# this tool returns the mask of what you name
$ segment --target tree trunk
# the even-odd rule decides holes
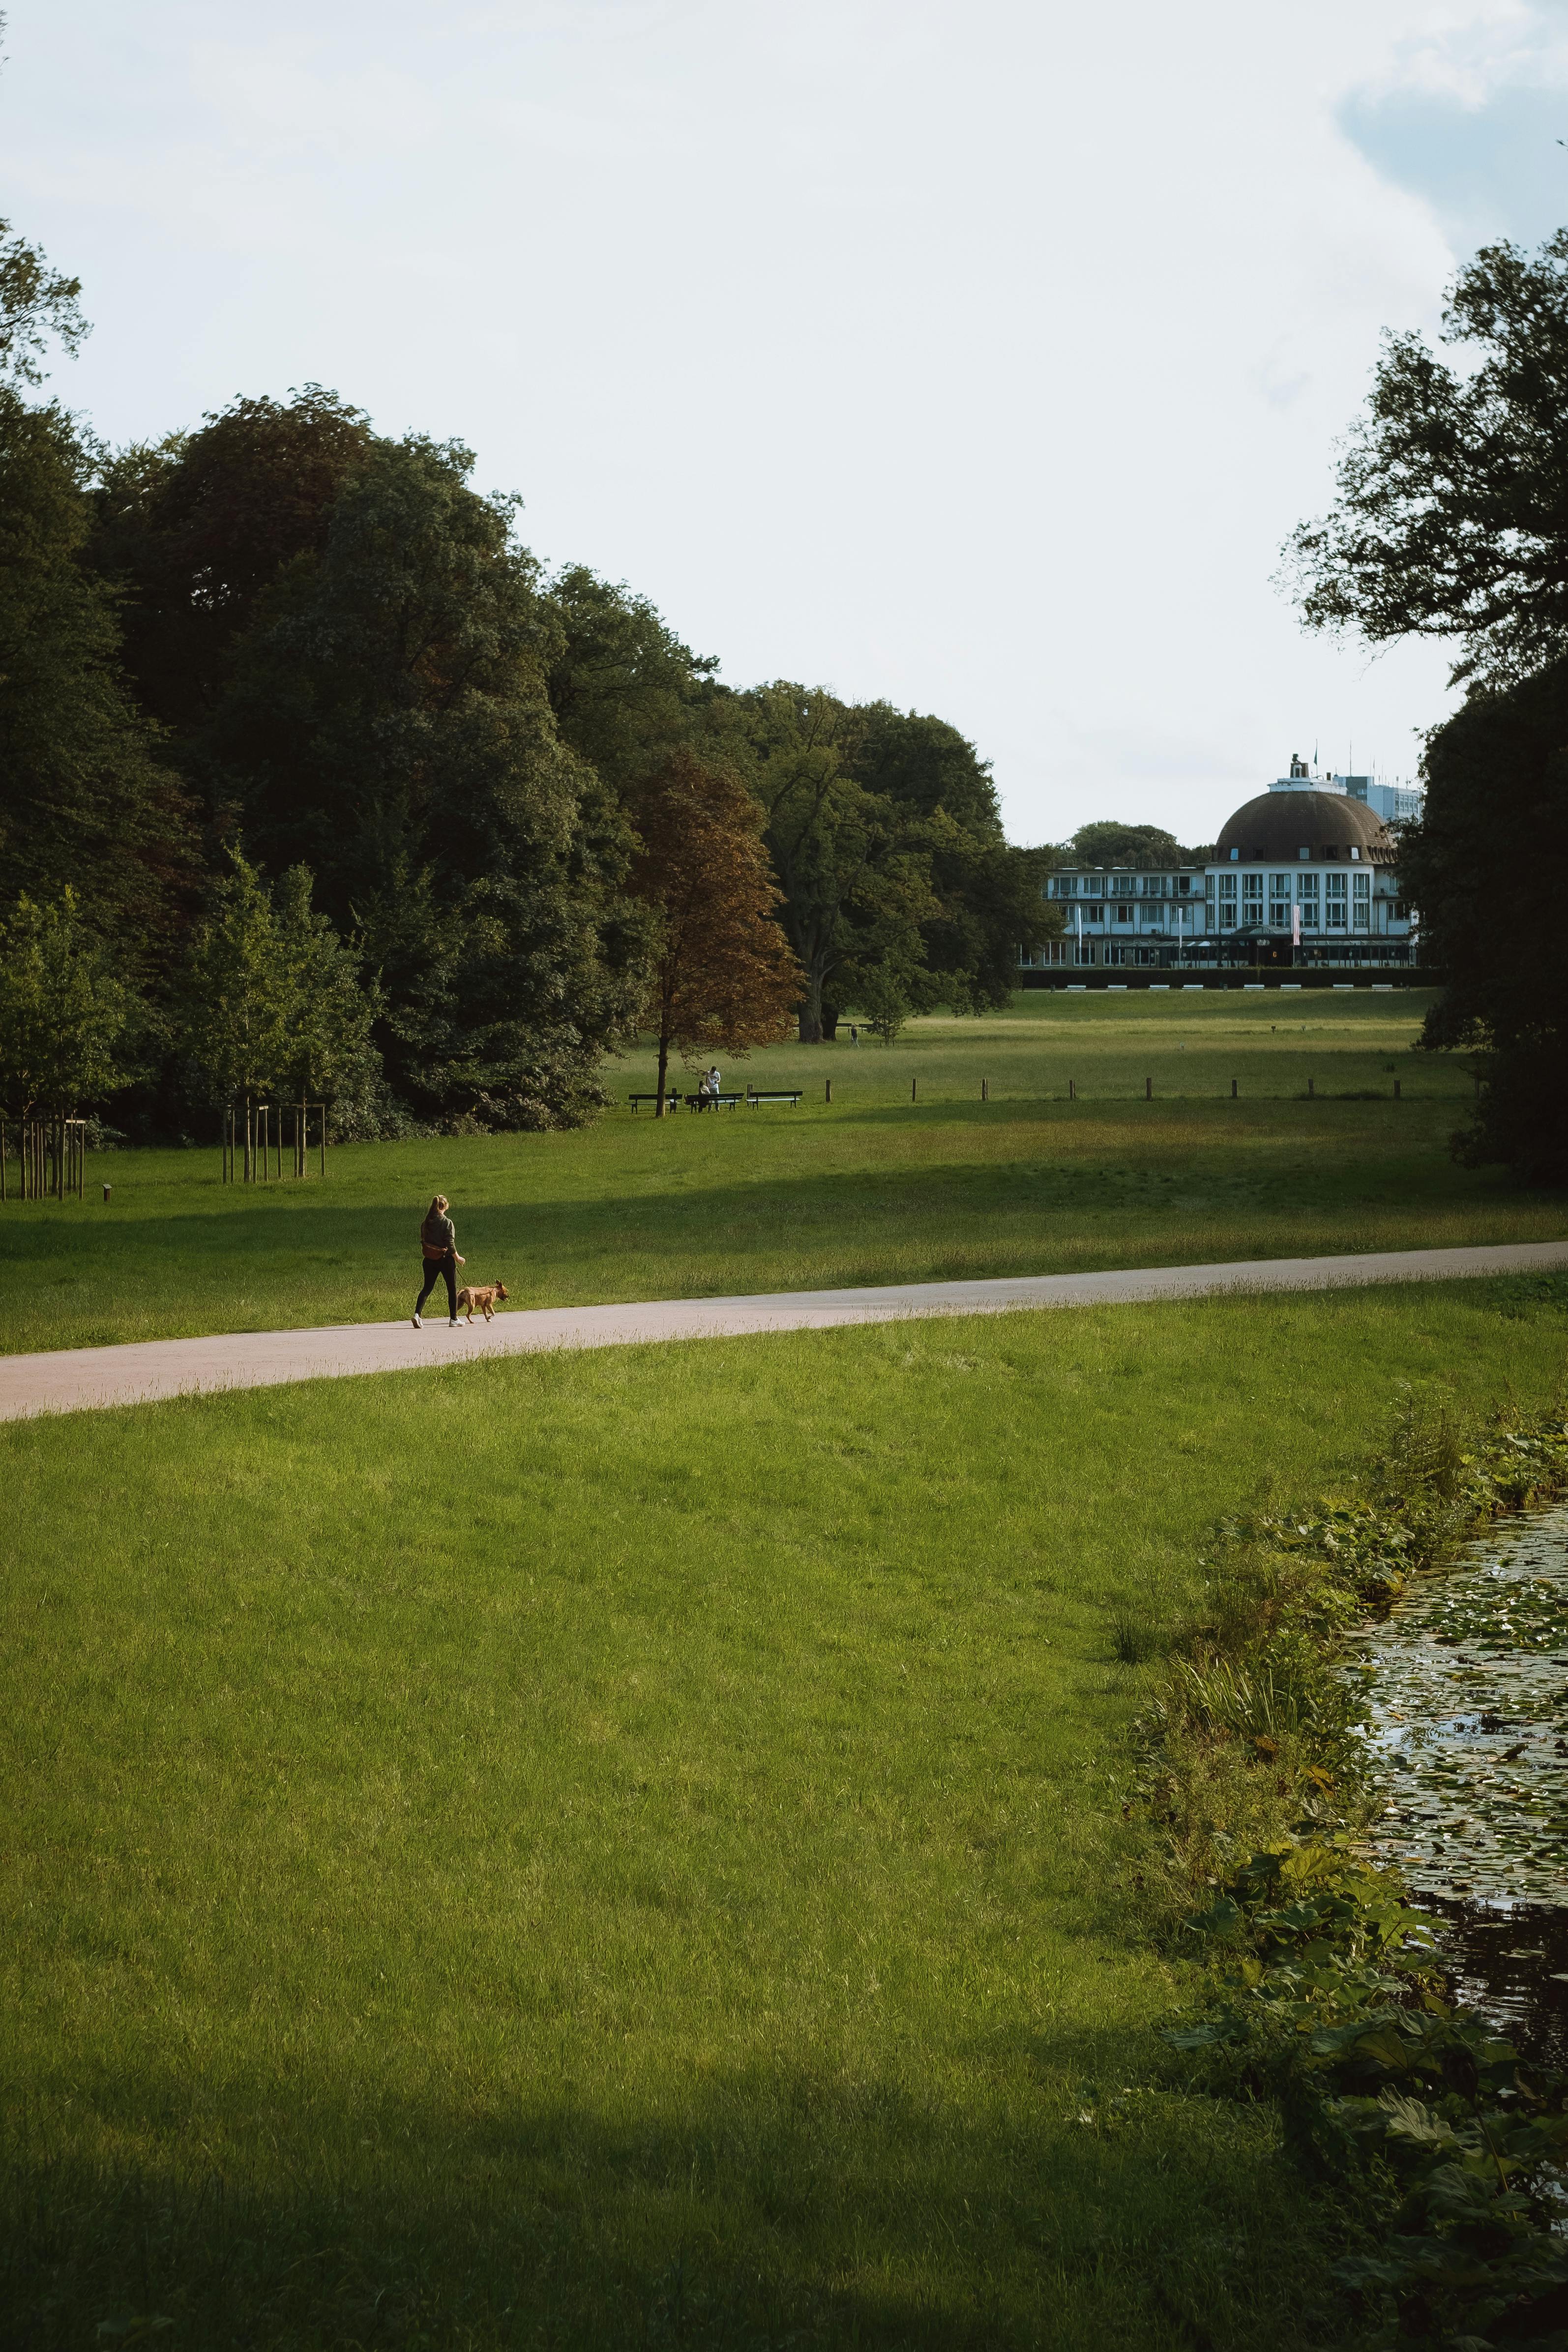
[[[658,1043],[658,1097],[656,1104],[656,1118],[662,1118],[666,1113],[666,1087],[668,1060],[669,1040],[668,1035],[661,1034]]]
[[[839,1017],[838,1008],[824,1003],[821,1012],[821,1035],[824,1042],[835,1042]]]

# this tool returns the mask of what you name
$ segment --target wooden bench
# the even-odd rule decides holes
[[[628,1096],[628,1101],[635,1114],[642,1104],[658,1105],[660,1098],[657,1092],[646,1093],[634,1093]],[[679,1097],[676,1090],[671,1089],[665,1098],[670,1108],[678,1105]]]
[[[784,1102],[795,1108],[802,1097],[803,1089],[760,1090],[748,1086],[745,1099],[749,1106],[753,1108],[762,1103]]]
[[[721,1092],[717,1095],[688,1094],[683,1097],[689,1109],[700,1110],[709,1106],[732,1108],[736,1107],[742,1098],[738,1093]]]

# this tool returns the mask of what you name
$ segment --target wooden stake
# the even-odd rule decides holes
[[[1146,1100],[1152,1100],[1152,1077],[1146,1076]]]
[[[1233,1077],[1231,1085],[1231,1098],[1234,1099],[1237,1098],[1238,1087],[1238,1081]]]
[[[911,1091],[910,1099],[912,1104],[916,1099],[916,1087],[917,1083],[915,1079],[911,1078]]]
[[[832,1089],[831,1077],[826,1080],[825,1102],[831,1105],[832,1097]]]
[[[1401,1099],[1401,1081],[1395,1077],[1394,1084],[1394,1099],[1397,1100]]]
[[[1076,1081],[1069,1077],[1068,1087],[1068,1100],[1076,1100]]]
[[[988,1079],[983,1078],[982,1083],[981,1098],[983,1102],[988,1101]]]

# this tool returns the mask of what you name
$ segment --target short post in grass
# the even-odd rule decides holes
[[[982,1078],[981,1098],[983,1102],[988,1102],[988,1079]]]
[[[1152,1100],[1152,1076],[1146,1076],[1145,1087],[1145,1100]]]
[[[825,1102],[830,1106],[832,1099],[832,1084],[830,1076],[826,1082],[825,1092]]]
[[[1394,1083],[1393,1094],[1394,1101],[1401,1099],[1401,1081],[1396,1077]]]
[[[1068,1086],[1068,1098],[1070,1102],[1076,1100],[1076,1081],[1069,1077]]]
[[[1315,1080],[1310,1076],[1308,1082],[1308,1099],[1315,1099]]]
[[[911,1077],[911,1091],[910,1097],[911,1103],[915,1102],[917,1096],[917,1081]]]

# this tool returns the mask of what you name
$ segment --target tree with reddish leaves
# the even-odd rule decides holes
[[[764,814],[731,771],[679,749],[648,778],[631,813],[639,842],[629,887],[652,909],[658,925],[644,1013],[658,1049],[658,1117],[664,1116],[670,1055],[723,1050],[734,1055],[789,1036],[804,976],[774,914],[782,900],[762,838]]]

